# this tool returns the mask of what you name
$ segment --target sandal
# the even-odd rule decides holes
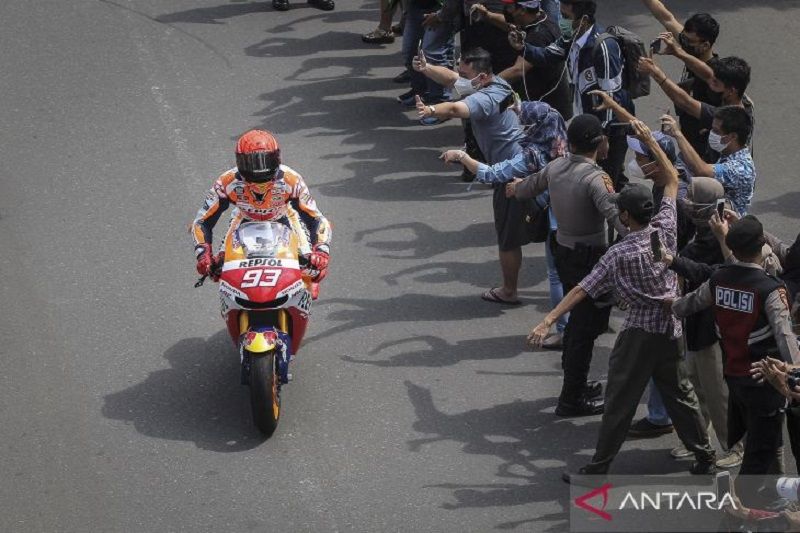
[[[499,296],[499,288],[495,287],[490,289],[481,295],[482,299],[489,302],[510,305],[519,305],[522,303],[518,300],[506,300]]]
[[[371,32],[362,35],[362,41],[369,44],[388,44],[393,43],[395,39],[394,35],[390,32],[389,32],[379,28]]]

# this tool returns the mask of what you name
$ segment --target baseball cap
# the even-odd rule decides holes
[[[677,151],[675,142],[673,138],[658,131],[653,133],[653,137],[666,155],[670,162],[675,163],[677,159]],[[627,141],[628,147],[636,153],[647,157],[651,159],[655,159],[648,147],[637,138],[633,136],[627,136]]]
[[[570,121],[567,132],[568,143],[576,145],[598,144],[604,133],[600,120],[594,114],[583,114],[575,117]]]
[[[760,221],[754,215],[748,215],[733,224],[730,228],[725,240],[726,245],[734,252],[740,251],[747,252],[754,250],[758,250],[764,243],[764,236],[763,227]]]
[[[619,194],[612,195],[611,199],[618,207],[620,211],[626,211],[636,217],[652,217],[654,209],[654,200],[651,188],[641,184],[627,184]]]
[[[541,0],[502,0],[502,3],[508,5],[516,4],[518,6],[530,9],[539,9],[541,6]]]

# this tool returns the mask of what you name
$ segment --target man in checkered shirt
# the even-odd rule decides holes
[[[677,276],[654,258],[651,246],[651,233],[657,232],[662,246],[667,250],[675,250],[677,242],[676,199],[678,188],[678,174],[645,125],[639,121],[633,121],[637,136],[654,155],[666,179],[663,199],[657,214],[653,215],[655,209],[651,188],[641,184],[630,185],[615,197],[621,221],[631,230],[621,241],[611,247],[593,269],[529,335],[529,342],[539,345],[557,318],[586,297],[595,297],[612,290],[628,307],[628,314],[609,359],[609,379],[606,390],[605,408],[593,461],[579,470],[578,475],[605,474],[624,441],[640,399],[651,377],[657,386],[680,438],[697,459],[689,470],[694,474],[709,474],[715,471],[715,453],[710,444],[694,390],[682,371],[678,340],[681,334],[681,324],[665,306],[677,296]],[[572,474],[564,473],[564,481],[572,482]]]

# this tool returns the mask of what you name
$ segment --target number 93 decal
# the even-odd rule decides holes
[[[275,287],[280,277],[282,271],[279,269],[265,269],[251,269],[244,274],[241,285],[242,288],[265,287]]]

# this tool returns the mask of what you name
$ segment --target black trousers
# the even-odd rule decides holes
[[[744,454],[741,468],[736,481],[736,492],[746,507],[760,507],[774,499],[775,476],[781,473],[778,458],[778,450],[783,444],[783,428],[785,399],[779,392],[769,385],[754,386],[749,383],[743,384],[741,380],[726,378],[729,391],[728,414],[728,447],[732,446],[744,437]]]
[[[583,393],[589,372],[594,344],[598,336],[607,330],[611,307],[610,302],[598,302],[588,296],[570,311],[570,318],[564,332],[562,358],[562,367],[564,371],[564,380],[559,401],[569,403],[576,403]],[[554,254],[556,269],[563,285],[565,294],[576,286],[591,270],[606,250],[603,248],[595,248],[578,245],[574,250],[560,245],[555,241],[555,234],[551,234],[551,249]],[[598,308],[598,303],[605,306]]]
[[[800,472],[800,406],[786,408],[786,415],[787,427],[792,454],[793,454],[797,470]]]
[[[606,159],[599,161],[600,166],[608,174],[612,181],[616,192],[621,191],[624,186],[630,180],[623,174],[626,154],[628,149],[626,136],[623,129],[622,134],[615,131],[609,136],[609,151]]]

